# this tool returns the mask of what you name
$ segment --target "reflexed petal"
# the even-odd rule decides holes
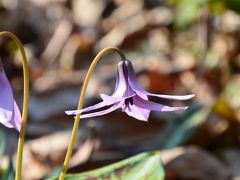
[[[95,110],[102,108],[106,106],[109,106],[104,102],[100,102],[100,103],[87,107],[80,110],[69,110],[64,112],[68,115],[74,115],[79,114],[85,112],[87,112]]]
[[[150,112],[150,110],[141,108],[142,107],[139,107],[134,104],[132,105],[130,105],[129,108],[125,108],[124,113],[125,111],[128,115],[133,117],[139,120],[146,121],[148,120]]]
[[[70,115],[74,115],[82,113],[91,111],[96,110],[102,108],[106,106],[112,105],[117,102],[121,101],[121,100],[125,98],[118,97],[114,97],[103,94],[100,94],[100,95],[103,100],[104,101],[97,104],[84,108],[80,110],[73,110],[65,111],[66,114]]]
[[[183,95],[181,96],[177,95],[179,96],[172,95],[168,95],[156,94],[150,93],[146,91],[145,91],[147,95],[152,96],[153,96],[166,99],[175,100],[186,100],[190,99],[196,95],[190,94],[192,95]]]
[[[124,97],[115,97],[104,94],[100,94],[101,98],[102,98],[106,105],[110,105],[115,103],[118,102],[119,102],[125,99]]]
[[[89,113],[81,115],[81,118],[86,118],[95,117],[103,115],[110,113],[115,110],[121,107],[123,103],[124,102],[120,102],[115,104],[109,108],[105,110],[100,111],[92,113]]]
[[[147,109],[155,111],[167,112],[168,111],[185,110],[188,108],[186,107],[172,107],[156,103],[151,101],[145,100],[139,97],[140,96],[135,96],[133,99],[135,105],[141,108]]]
[[[126,64],[125,62],[128,72],[128,80],[131,87],[134,91],[151,96],[155,96],[161,98],[169,99],[174,100],[186,100],[190,99],[195,96],[193,95],[185,95],[181,96],[169,95],[156,94],[150,93],[145,90],[140,86],[139,85],[136,78],[133,67],[130,61],[126,61]]]
[[[103,100],[106,104],[110,105],[114,103],[119,102],[131,97],[135,96],[136,94],[135,93],[127,96],[119,97],[115,97],[104,94],[102,94],[100,95]]]

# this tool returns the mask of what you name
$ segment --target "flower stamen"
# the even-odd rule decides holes
[[[132,104],[133,106],[133,99],[134,98],[130,97],[124,100],[126,101],[124,102],[126,106],[129,106],[129,102],[131,106]]]

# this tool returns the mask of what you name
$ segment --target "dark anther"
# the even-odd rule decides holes
[[[125,105],[129,105],[129,102],[132,106],[133,104],[133,98],[131,97],[126,99],[125,100]]]

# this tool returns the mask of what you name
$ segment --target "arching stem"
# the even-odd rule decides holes
[[[25,136],[26,127],[28,110],[29,91],[29,79],[28,64],[26,56],[25,51],[21,42],[14,34],[10,32],[4,31],[5,32],[0,32],[0,38],[3,37],[8,37],[12,39],[15,42],[19,49],[21,53],[23,62],[23,67],[24,85],[24,91],[22,117],[21,128],[18,143],[17,159],[16,166],[16,173],[15,180],[21,180],[22,165],[23,153],[23,147]]]
[[[91,64],[83,84],[81,92],[78,106],[78,110],[82,109],[87,88],[90,78],[95,67],[98,61],[107,53],[112,51],[116,51],[121,57],[122,61],[126,59],[124,55],[118,48],[114,47],[109,47],[104,49],[100,52],[99,52]],[[60,180],[64,180],[69,164],[72,154],[73,148],[74,150],[74,145],[80,120],[80,114],[79,114],[77,115],[76,115],[74,124],[71,137],[70,142],[68,149],[63,166],[59,179]]]

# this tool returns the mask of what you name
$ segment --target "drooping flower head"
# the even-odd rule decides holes
[[[13,94],[13,93],[9,80],[8,80],[2,65],[1,58],[0,61],[0,123],[1,123],[7,127],[10,128],[14,128],[20,131],[21,125],[21,115],[18,107],[14,99]]]
[[[157,94],[150,93],[145,90],[138,84],[134,71],[132,64],[129,60],[123,60],[118,65],[118,71],[116,84],[114,92],[111,96],[103,94],[100,95],[103,101],[99,103],[92,106],[87,107],[80,110],[66,111],[67,115],[72,115],[81,114],[81,118],[87,118],[91,117],[100,116],[111,112],[119,108],[124,112],[133,117],[139,120],[147,121],[149,117],[150,111],[155,111],[166,112],[170,111],[183,110],[187,109],[187,107],[172,107],[153,102],[148,100],[148,96],[153,96],[165,99],[176,100],[187,100],[193,97],[194,95],[177,96]],[[96,112],[90,112],[94,110]],[[103,110],[101,109],[106,108]]]

